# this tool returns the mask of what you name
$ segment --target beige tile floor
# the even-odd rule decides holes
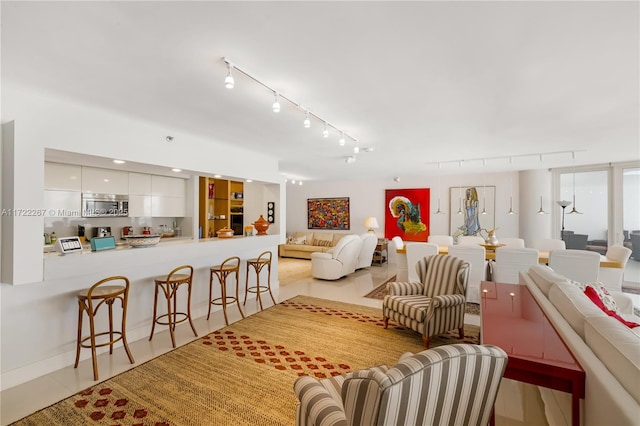
[[[6,390],[0,393],[0,425],[6,425],[25,416],[95,384],[92,379],[91,360],[81,361],[77,370],[70,366],[15,387]],[[362,297],[387,278],[395,275],[395,266],[392,258],[390,263],[358,271],[346,278],[336,281],[321,281],[308,277],[281,287],[275,294],[276,300],[281,301],[297,295],[304,295],[381,308],[381,301]],[[537,388],[505,380],[496,405],[497,413],[496,425],[545,425],[544,414]],[[146,339],[130,342],[130,347],[136,361],[135,365],[130,365],[121,347],[114,351],[114,355],[103,354],[99,356],[99,368],[100,380],[104,380],[160,355],[172,349],[167,330],[156,334],[151,342]],[[205,317],[195,319],[195,326],[201,336],[223,327],[224,321],[221,311],[215,311],[208,322]],[[195,339],[188,325],[184,324],[177,327],[176,337],[178,345],[183,345]],[[259,309],[256,300],[249,300],[245,309],[247,314],[253,314]],[[241,319],[239,313],[233,308],[228,311],[230,323]],[[466,322],[478,325],[480,320],[477,316],[467,315]],[[267,296],[265,305],[270,306],[271,302]]]

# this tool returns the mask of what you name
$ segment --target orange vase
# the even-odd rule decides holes
[[[257,231],[257,235],[267,235],[267,231],[270,225],[268,221],[264,219],[263,215],[260,215],[259,219],[254,222],[253,224]]]

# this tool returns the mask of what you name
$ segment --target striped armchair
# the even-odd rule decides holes
[[[464,319],[466,300],[465,295],[469,277],[469,264],[461,259],[450,255],[432,255],[422,259],[415,265],[421,282],[392,282],[387,285],[388,294],[383,301],[383,311],[385,328],[387,328],[389,319],[393,320],[422,334],[425,348],[429,348],[429,342],[432,337],[458,328],[461,340],[464,336]]]
[[[404,353],[397,364],[391,368],[383,366],[352,372],[346,375],[319,380],[309,376],[300,377],[295,381],[294,390],[299,401],[296,410],[296,426],[328,426],[333,425],[348,426],[471,425],[487,425],[490,417],[507,361],[507,354],[498,347],[486,345],[454,344],[423,351],[417,354]]]

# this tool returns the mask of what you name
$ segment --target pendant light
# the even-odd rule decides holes
[[[462,215],[463,214],[462,207],[462,191],[461,176],[459,179],[459,208],[457,212],[458,215]],[[459,161],[459,169],[461,169],[461,161]]]
[[[515,210],[514,212],[513,207],[512,198],[513,200],[512,183],[513,172],[511,169],[510,174],[510,194],[509,211],[507,212],[510,216],[511,215],[515,214]],[[512,165],[512,157],[510,157],[509,160],[511,167]]]
[[[309,112],[307,109],[305,112],[305,119],[303,123],[304,127],[306,128],[310,128],[311,124],[309,116]]]
[[[324,123],[324,127],[323,132],[322,134],[324,138],[328,138],[329,134],[328,125],[326,121]]]
[[[572,202],[573,206],[571,211],[567,214],[582,214],[582,212],[580,212],[576,209],[575,192],[575,152],[572,152],[573,168],[573,173],[572,177],[573,183],[573,197]]]
[[[274,92],[274,101],[272,105],[272,108],[273,112],[277,113],[280,112],[281,108],[281,106],[278,99],[278,95],[277,92]]]
[[[441,191],[441,180],[440,171],[438,173],[438,199],[437,210],[433,213],[436,214],[445,214],[445,212],[441,211],[440,199]],[[439,170],[441,169],[441,165],[439,162],[438,164],[438,168]]]
[[[483,170],[485,170],[483,173],[483,208],[481,212],[481,215],[485,215],[487,214],[486,207],[486,170],[485,168],[486,164],[486,160],[483,160]]]
[[[548,214],[543,209],[543,197],[541,194],[540,199],[540,208],[537,213],[541,215]]]
[[[228,70],[227,76],[225,78],[225,87],[228,89],[233,89],[235,83],[231,71],[232,67],[231,63],[227,62],[227,66]]]

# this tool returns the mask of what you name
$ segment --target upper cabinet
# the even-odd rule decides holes
[[[81,166],[66,164],[47,162],[45,162],[44,173],[44,188],[48,190],[81,191],[81,181],[82,175]]]
[[[129,195],[152,195],[152,176],[148,174],[137,173],[129,172]]]
[[[185,198],[185,180],[180,178],[175,178],[162,176],[152,175],[151,180],[151,195],[155,196],[178,197]]]
[[[102,194],[129,195],[129,173],[123,171],[89,167],[82,167],[82,192],[98,193]]]

